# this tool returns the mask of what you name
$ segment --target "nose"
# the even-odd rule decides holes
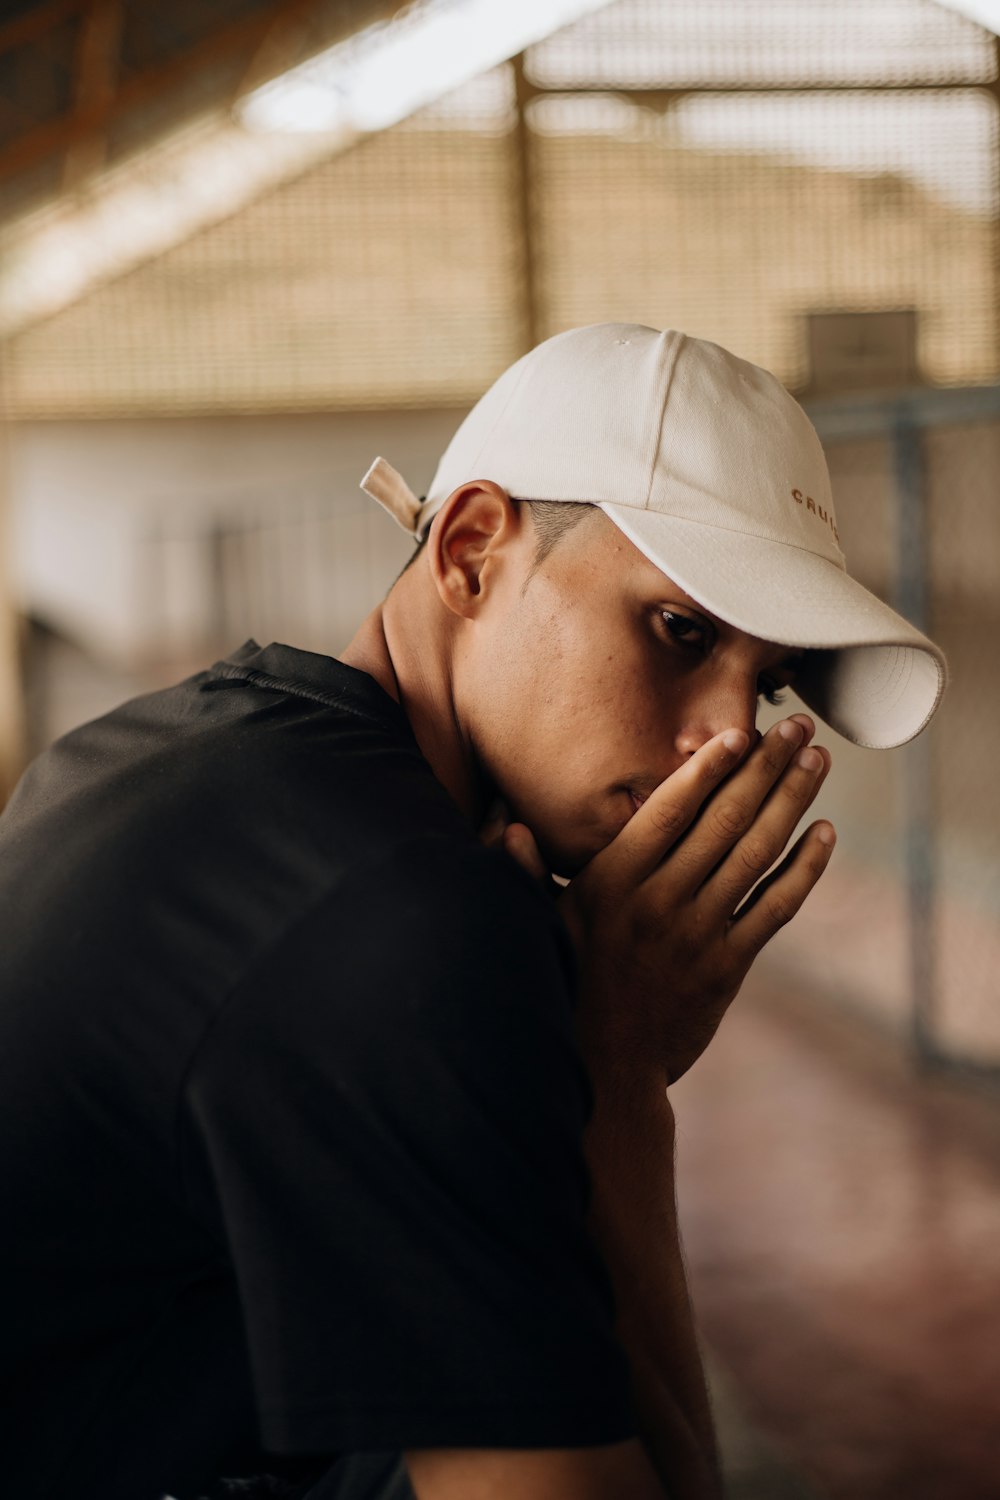
[[[757,683],[755,675],[749,683],[742,676],[739,681],[729,680],[725,683],[717,683],[711,691],[693,689],[685,703],[680,725],[675,737],[675,750],[684,758],[688,758],[716,735],[730,728],[744,729],[753,743],[756,734],[755,727],[757,711]]]

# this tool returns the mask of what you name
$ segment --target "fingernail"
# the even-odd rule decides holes
[[[749,742],[748,734],[741,730],[729,730],[722,736],[725,747],[734,755],[742,752],[747,746]]]
[[[778,726],[778,734],[789,743],[800,743],[804,735],[803,727],[794,721],[786,720],[780,722]]]
[[[808,771],[817,771],[823,763],[822,757],[817,749],[809,747],[800,751],[796,758],[797,765]]]
[[[824,824],[819,827],[817,831],[817,837],[821,843],[829,847],[835,846],[836,840],[836,832],[832,826],[828,824]]]

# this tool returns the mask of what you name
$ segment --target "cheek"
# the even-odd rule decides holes
[[[474,717],[477,749],[498,780],[504,783],[519,769],[537,778],[541,769],[562,759],[567,742],[585,741],[586,704],[581,691],[580,663],[574,660],[571,638],[556,620],[543,618],[534,627],[529,619],[522,628],[488,644],[487,653],[476,676],[478,692]]]
[[[594,720],[614,716],[613,663],[606,650],[596,657],[562,621],[549,617],[540,621],[538,630],[526,632],[520,641],[505,643],[506,649],[497,652],[495,706],[498,711],[495,727],[504,743],[541,753],[546,745],[564,748],[568,743],[586,745]]]
[[[657,775],[671,736],[671,697],[655,679],[652,664],[628,637],[611,640],[608,629],[588,633],[563,628],[550,618],[542,632],[506,642],[504,651],[497,649],[490,677],[491,688],[480,708],[476,741],[480,758],[495,782],[524,817],[607,817],[606,803],[594,806],[594,799],[609,798],[616,783],[637,772]]]

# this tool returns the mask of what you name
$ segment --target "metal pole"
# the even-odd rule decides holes
[[[518,184],[517,206],[522,250],[523,306],[525,350],[533,348],[539,340],[539,319],[536,252],[533,220],[531,144],[527,119],[527,107],[532,95],[525,76],[523,52],[512,59],[516,93],[515,147],[517,158]]]
[[[994,111],[993,146],[993,175],[994,197],[993,209],[992,286],[994,301],[992,328],[994,339],[994,353],[993,380],[1000,379],[1000,34],[993,37],[994,76],[986,92],[992,100]]]
[[[917,1059],[926,1066],[941,1060],[935,1036],[936,965],[935,918],[934,770],[930,739],[926,732],[904,748],[902,794],[905,823],[904,839],[909,925],[909,956],[912,1042]],[[897,608],[925,633],[930,626],[929,537],[925,455],[922,428],[904,406],[898,412],[891,434],[896,490]]]
[[[25,751],[25,711],[19,631],[19,617],[12,589],[8,503],[9,474],[6,449],[10,433],[5,420],[3,392],[0,388],[0,810],[11,792],[24,765]]]

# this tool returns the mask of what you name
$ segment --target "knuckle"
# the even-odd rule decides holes
[[[766,738],[761,744],[761,752],[764,766],[766,770],[776,776],[781,774],[787,765],[789,749],[784,740],[776,738]]]
[[[772,855],[770,849],[762,843],[756,840],[745,840],[739,845],[738,854],[740,862],[745,871],[755,876],[763,875],[769,868],[772,862]]]
[[[811,780],[801,774],[797,776],[784,776],[779,783],[779,793],[789,801],[798,804],[811,799],[817,789]]]
[[[665,802],[656,803],[650,808],[649,817],[655,831],[663,836],[672,837],[679,835],[686,825],[686,817],[684,809],[674,802]]]
[[[811,802],[820,788],[815,771],[806,771],[800,766],[794,766],[799,775],[784,774],[778,786],[783,794],[793,802]]]
[[[798,906],[783,893],[775,892],[770,895],[767,902],[767,909],[772,925],[779,927],[787,924],[795,914]]]
[[[745,807],[738,803],[728,800],[713,806],[709,819],[710,830],[713,836],[722,839],[736,837],[745,831],[749,820]]]

